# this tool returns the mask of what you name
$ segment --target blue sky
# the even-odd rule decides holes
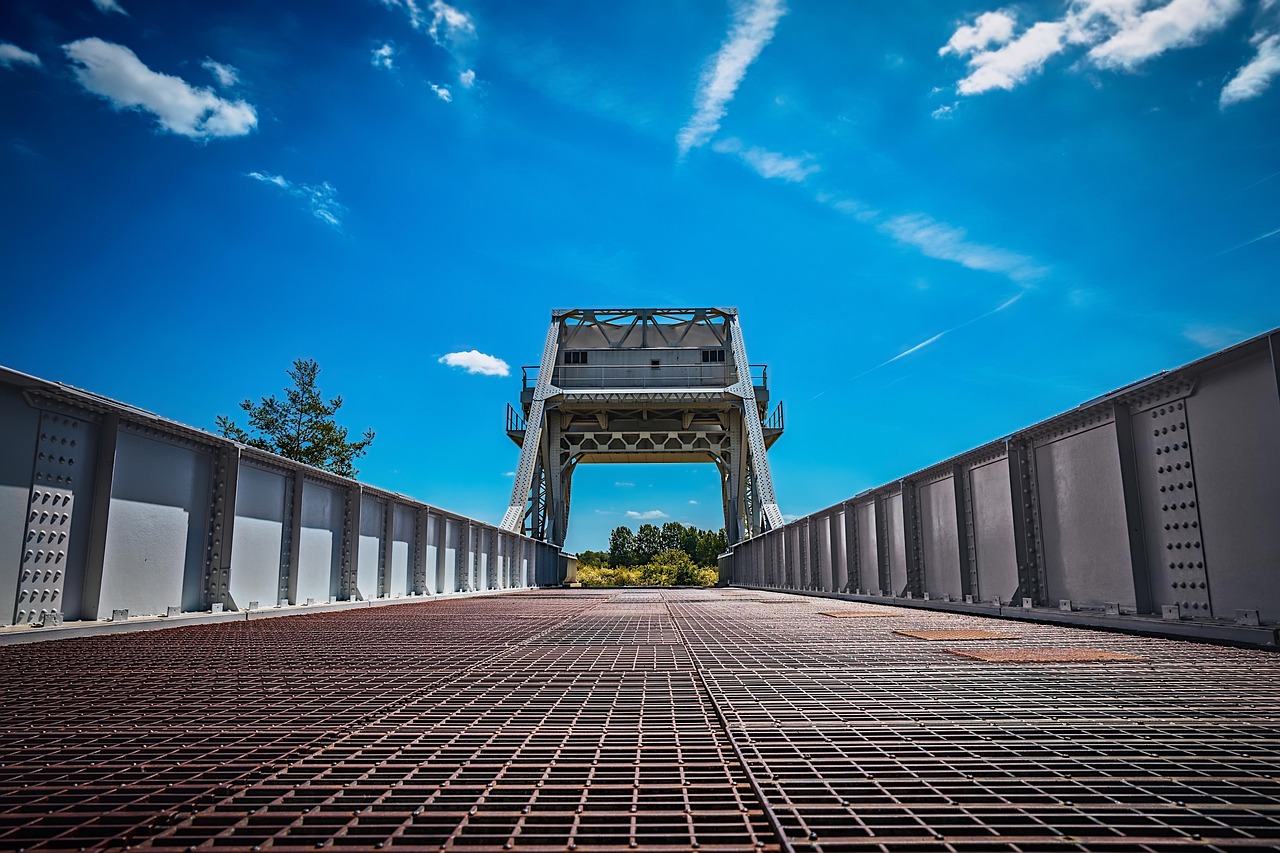
[[[402,0],[170,3],[147,0],[9,0],[0,11],[1,364],[103,393],[205,429],[244,398],[278,392],[293,358],[317,358],[324,390],[345,396],[344,423],[379,433],[360,469],[362,480],[494,522],[506,506],[518,449],[503,434],[505,404],[518,398],[520,365],[536,361],[553,307],[726,305],[739,307],[751,360],[768,362],[775,399],[785,400],[788,430],[770,456],[783,513],[800,516],[1152,373],[1280,325],[1280,3],[1275,0],[1077,0],[1073,2],[742,2],[538,3]],[[611,526],[653,518],[720,527],[719,489],[713,466],[585,466],[576,474],[569,547],[601,547]],[[474,351],[512,366],[507,377],[485,360],[441,358]]]

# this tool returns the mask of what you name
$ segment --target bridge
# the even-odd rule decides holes
[[[1280,331],[1267,334],[1087,402],[1073,410],[784,524],[764,454],[780,433],[764,373],[748,362],[737,313],[729,309],[576,309],[554,313],[541,362],[507,421],[521,450],[521,475],[502,523],[494,526],[391,491],[343,479],[60,383],[0,369],[0,568],[0,674],[0,849],[784,850],[1273,850],[1280,835],[1280,582],[1280,449]],[[563,590],[573,557],[561,552],[573,466],[603,459],[703,459],[720,467],[728,522],[739,523],[716,589]]]

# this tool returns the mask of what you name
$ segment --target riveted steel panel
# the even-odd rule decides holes
[[[367,600],[379,597],[379,568],[384,559],[382,536],[385,523],[386,504],[368,496],[362,496],[361,501],[359,540],[359,557],[357,565],[356,586],[359,592],[358,596],[353,594],[352,598],[359,598]]]
[[[77,484],[86,468],[81,451],[85,444],[81,420],[60,414],[46,412],[41,415],[22,552],[14,624],[57,625],[63,621],[66,578],[69,565],[70,540],[77,493]]]
[[[886,509],[886,529],[888,541],[890,592],[895,595],[902,594],[908,583],[907,560],[907,542],[903,511],[903,495],[899,493],[889,496],[883,503]]]
[[[875,515],[876,504],[872,503],[866,503],[855,506],[857,522],[859,588],[880,593],[879,571],[877,561],[877,527]]]
[[[1125,509],[1114,428],[1108,423],[1038,446],[1035,453],[1043,550],[1047,584],[1047,598],[1052,601],[1067,599],[1096,607],[1112,601],[1131,608],[1135,601]]]
[[[338,489],[309,481],[304,484],[296,602],[337,600],[338,596],[345,495]]]
[[[954,477],[947,477],[919,487],[919,506],[922,556],[924,565],[924,588],[933,598],[947,595],[958,598],[962,595],[961,570],[959,563],[959,543],[957,526]]]
[[[128,610],[131,615],[166,613],[168,607],[180,605],[184,611],[204,610],[204,577],[210,486],[210,456],[205,452],[122,430],[118,439],[98,613],[109,613],[116,609]]]
[[[1177,607],[1182,617],[1209,617],[1211,613],[1198,501],[1196,471],[1193,465],[1192,429],[1188,421],[1185,399],[1172,399],[1130,419],[1137,477],[1142,500],[1142,513],[1153,611],[1158,612],[1165,606]]]
[[[1257,610],[1263,622],[1280,622],[1280,455],[1280,405],[1272,363],[1266,353],[1204,374],[1196,393],[1187,400],[1192,445],[1209,588],[1215,615],[1230,617],[1236,609]]]
[[[282,473],[253,466],[242,461],[237,480],[235,507],[235,521],[232,531],[230,593],[235,605],[242,608],[250,601],[257,601],[261,604],[275,604],[279,595],[282,551],[286,547],[285,506],[292,489],[290,479]]]
[[[39,430],[39,412],[28,405],[16,389],[0,386],[0,624],[8,624],[14,617],[21,562],[18,556],[24,554],[33,467]]]
[[[400,505],[394,507],[392,543],[388,559],[387,577],[388,581],[388,593],[392,596],[409,594],[413,592],[410,568],[417,545],[416,514],[412,508]]]
[[[974,531],[978,581],[978,589],[973,592],[976,600],[985,601],[997,596],[1006,602],[1012,598],[1018,587],[1017,556],[1012,512],[1011,491],[1007,463],[1003,458],[971,470],[970,475],[973,499]]]

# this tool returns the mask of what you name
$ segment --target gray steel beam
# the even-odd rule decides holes
[[[1014,599],[1027,598],[1038,604],[1044,602],[1044,591],[1042,581],[1042,568],[1038,545],[1037,516],[1038,506],[1034,473],[1035,447],[1026,441],[1009,440],[1007,453],[1019,584]]]
[[[412,576],[411,587],[414,594],[422,595],[427,593],[427,571],[426,558],[428,543],[428,534],[429,512],[425,505],[414,509],[414,547],[412,551]]]
[[[388,499],[384,504],[383,530],[379,547],[379,556],[378,575],[376,585],[376,598],[388,597],[391,593],[390,586],[393,571],[394,551],[393,545],[394,539],[394,522],[396,505],[394,501]]]

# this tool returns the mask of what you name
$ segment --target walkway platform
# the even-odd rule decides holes
[[[0,647],[7,688],[0,697],[0,848],[178,850],[504,850],[1141,851],[1274,849],[1280,845],[1280,656],[1274,652],[739,589],[534,591]]]

